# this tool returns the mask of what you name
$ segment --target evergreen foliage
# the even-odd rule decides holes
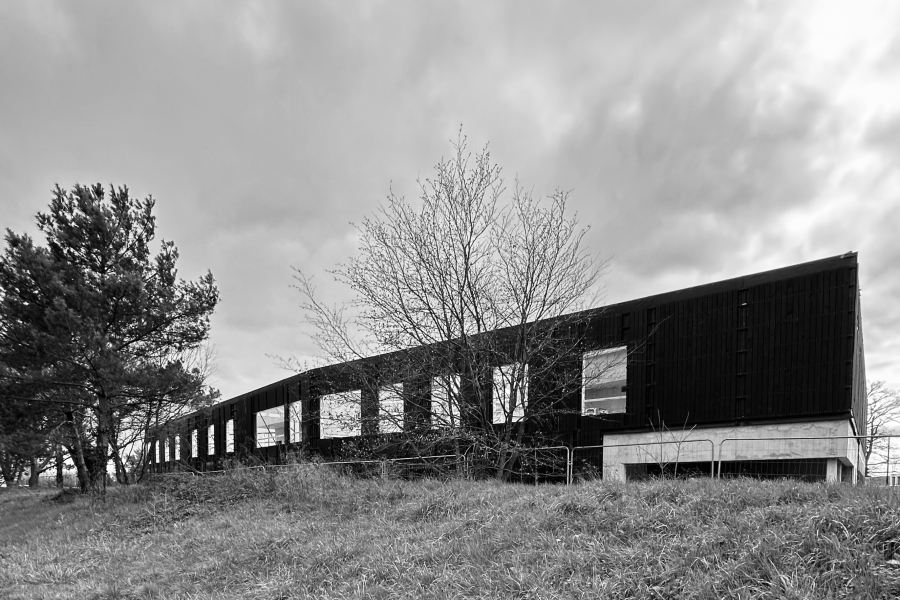
[[[153,197],[141,201],[130,196],[127,187],[109,187],[108,195],[99,183],[91,187],[76,185],[70,192],[56,186],[48,212],[37,214],[37,225],[46,238],[46,246],[37,245],[29,236],[7,230],[5,251],[0,260],[0,397],[7,406],[17,403],[31,412],[50,410],[48,418],[67,422],[56,439],[67,446],[77,467],[82,488],[102,489],[109,458],[114,459],[118,472],[124,469],[121,445],[134,442],[147,426],[212,394],[205,386],[203,343],[209,335],[209,319],[219,299],[214,279],[209,271],[195,282],[178,278],[176,266],[179,254],[174,242],[163,240],[157,254],[150,249],[156,233]]]

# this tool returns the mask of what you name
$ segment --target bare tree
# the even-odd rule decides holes
[[[900,392],[887,387],[884,381],[868,382],[867,389],[866,441],[865,446],[866,472],[868,477],[870,471],[870,466],[877,464],[886,464],[886,451],[888,447],[888,440],[876,436],[891,434],[891,425],[900,424]],[[900,453],[900,445],[894,445],[894,449]]]
[[[304,297],[304,308],[326,362],[365,365],[360,359],[380,353],[395,353],[388,368],[371,377],[370,397],[389,398],[388,408],[344,411],[366,422],[366,413],[385,431],[403,432],[399,438],[414,451],[433,447],[435,441],[452,445],[456,452],[475,446],[493,457],[499,475],[506,474],[519,455],[528,426],[572,409],[561,401],[577,379],[580,390],[582,340],[589,314],[576,312],[599,301],[599,282],[607,263],[583,248],[585,231],[567,211],[568,192],[558,191],[541,201],[517,182],[508,194],[499,167],[491,162],[487,148],[472,156],[462,135],[455,144],[452,157],[436,164],[434,178],[420,181],[419,203],[414,204],[391,192],[375,213],[356,226],[359,236],[359,255],[332,272],[336,280],[350,286],[356,297],[347,305],[328,307],[318,300],[310,278],[297,271],[297,287]],[[416,380],[421,385],[395,385]],[[548,443],[534,436],[530,443]]]

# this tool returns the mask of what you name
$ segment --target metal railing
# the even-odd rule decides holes
[[[195,474],[199,476],[215,475],[238,471],[317,468],[321,467],[334,468],[350,467],[355,474],[360,474],[355,467],[374,467],[366,475],[399,475],[405,477],[420,475],[424,472],[441,475],[451,472],[461,473],[466,477],[471,477],[480,469],[496,468],[496,462],[485,463],[480,461],[471,448],[461,455],[447,454],[392,458],[331,461],[308,461],[285,464],[268,464],[202,471],[187,470],[156,473],[161,476]],[[567,484],[572,483],[569,475],[571,463],[571,448],[564,446],[547,446],[549,447],[523,448],[517,450],[519,467],[512,473],[523,480],[538,482],[542,479],[562,479]],[[558,453],[557,457],[547,456],[547,453]]]
[[[547,480],[562,479],[567,485],[570,483],[568,475],[571,458],[571,448],[563,445],[557,446],[527,447],[513,447],[502,451],[489,447],[470,447],[465,454],[467,471],[470,476],[476,477],[480,474],[503,472],[504,476],[520,481],[539,483],[541,479]],[[564,458],[559,456],[563,452]]]
[[[891,439],[900,440],[900,435],[865,436],[732,437],[723,439],[717,444],[710,438],[662,440],[658,441],[569,447],[564,445],[530,448],[526,447],[508,450],[516,466],[511,471],[520,481],[563,480],[569,486],[581,475],[575,471],[581,457],[588,475],[602,476],[604,463],[620,465],[625,469],[634,465],[657,468],[662,475],[687,469],[697,472],[698,464],[709,463],[709,476],[713,478],[734,475],[785,477],[797,476],[824,479],[825,459],[856,457],[850,464],[859,468],[865,440],[886,440],[876,464],[885,466],[883,475],[879,470],[878,477],[883,477],[886,485],[900,485],[900,444],[894,443],[894,465],[891,458]],[[329,467],[375,467],[367,474],[385,477],[392,473],[407,477],[416,474],[416,470],[435,473],[460,472],[469,477],[498,468],[499,461],[490,459],[489,454],[499,452],[489,448],[470,448],[461,455],[448,454],[365,460],[314,461],[275,465],[261,465],[204,471],[189,470],[176,472],[180,474],[210,475],[240,470],[268,470],[290,468]],[[740,444],[769,444],[769,448],[755,448],[741,452]],[[696,444],[708,445],[708,449],[697,449]],[[618,453],[612,461],[609,455],[612,451]],[[592,451],[596,454],[591,457],[583,456]]]
[[[900,440],[900,435],[879,435],[875,436],[806,436],[786,437],[778,436],[725,438],[719,444],[717,477],[723,477],[723,465],[735,465],[735,472],[724,475],[744,475],[770,477],[796,477],[814,479],[838,479],[838,472],[843,472],[843,460],[849,463],[857,471],[857,481],[866,473],[861,468],[873,474],[872,466],[880,465],[883,456],[884,472],[875,476],[869,475],[869,479],[883,477],[886,485],[894,483],[891,459],[891,439]],[[875,448],[869,459],[875,459],[874,465],[865,465],[865,443],[870,440],[887,440],[885,449]],[[829,474],[827,463],[828,459],[838,459],[842,464],[841,468]],[[740,444],[752,447],[742,454]],[[851,449],[850,444],[855,441],[856,445]],[[734,449],[726,453],[729,445]]]
[[[659,466],[661,472],[665,472],[668,466],[673,465],[677,475],[678,466],[686,463],[709,462],[710,466],[710,476],[715,478],[715,445],[711,439],[691,439],[634,443],[626,444],[614,444],[572,447],[572,458],[569,466],[568,481],[573,482],[575,477],[574,466],[577,453],[592,450],[598,451],[600,463],[598,466],[602,475],[604,458],[603,453],[609,450],[620,448],[639,448],[643,456],[638,455],[639,459],[630,464],[647,464]],[[704,454],[696,451],[686,452],[682,457],[683,446],[698,443],[709,443],[708,461],[705,456],[701,461],[687,459],[697,458],[696,454]],[[648,446],[660,446],[659,452],[655,454],[644,448]]]
[[[408,463],[414,461],[419,461],[412,466],[423,466],[436,467],[435,463],[422,462],[430,460],[466,458],[448,454],[446,455],[432,455],[417,457],[409,457],[386,459],[348,460],[338,461],[306,461],[283,464],[267,464],[235,467],[230,469],[222,469],[206,471],[196,471],[197,475],[210,475],[241,471],[256,470],[266,471],[282,469],[304,469],[324,467],[331,468],[352,467],[362,465],[377,465],[377,472],[383,477],[387,476],[388,470],[392,465]],[[179,471],[168,473],[159,473],[159,475],[178,474],[195,474],[188,471]]]

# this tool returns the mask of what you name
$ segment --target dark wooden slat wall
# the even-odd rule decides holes
[[[862,315],[858,277],[858,270],[855,266],[847,276],[846,287],[847,298],[852,301],[852,308],[847,307],[847,338],[853,340],[852,353],[845,362],[844,369],[852,375],[849,389],[845,391],[845,396],[849,396],[856,424],[858,435],[866,435],[867,411],[867,387],[865,368],[864,345],[862,329]]]
[[[585,350],[625,346],[629,354],[627,369],[627,412],[623,415],[593,416],[561,415],[547,424],[559,440],[578,445],[600,444],[605,432],[688,427],[773,420],[851,416],[860,424],[865,422],[865,371],[856,255],[848,255],[618,304],[593,313],[585,330]],[[280,381],[187,418],[182,440],[190,449],[190,427],[199,428],[197,465],[201,468],[225,458],[225,422],[233,417],[237,454],[254,454],[266,461],[279,461],[286,447],[255,448],[255,413],[299,399],[302,403],[304,444],[309,450],[333,457],[340,450],[341,440],[321,440],[318,417],[321,395],[353,389],[364,389],[364,418],[374,419],[378,408],[372,388],[381,379],[402,380],[399,360],[387,355],[368,359],[354,366],[332,365]],[[215,423],[216,461],[207,460],[206,425]],[[428,381],[410,380],[403,384],[421,392],[420,404],[428,403]],[[581,390],[574,390],[562,401],[569,409],[580,410]],[[368,388],[358,379],[369,372],[373,379]],[[165,429],[175,435],[172,424]],[[535,391],[542,385],[533,381]],[[408,408],[418,410],[414,401]]]
[[[762,420],[847,415],[853,412],[857,422],[864,421],[862,339],[855,326],[859,321],[855,265],[725,290],[695,298],[658,303],[654,308],[660,324],[652,336],[646,319],[648,309],[639,310],[625,305],[619,309],[632,311],[637,336],[626,341],[630,353],[628,369],[628,413],[623,417],[582,417],[579,424],[580,440],[597,440],[596,432],[647,427],[676,428]],[[617,345],[603,325],[593,328],[591,342],[600,348]],[[644,366],[645,349],[652,345],[656,359]],[[653,382],[645,379],[652,368]]]

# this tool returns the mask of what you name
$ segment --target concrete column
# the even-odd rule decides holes
[[[826,472],[826,482],[831,483],[835,483],[840,482],[838,458],[828,458],[826,463],[827,467]]]

